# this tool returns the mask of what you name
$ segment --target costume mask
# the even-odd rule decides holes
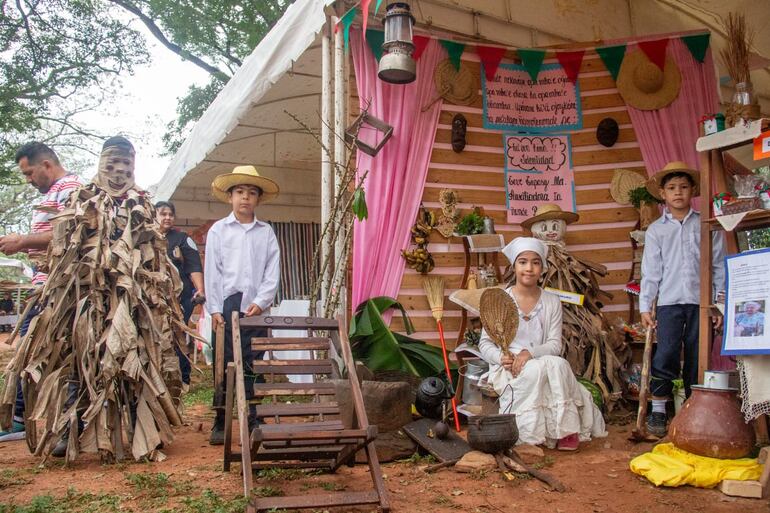
[[[134,186],[135,182],[134,170],[135,168],[135,154],[133,148],[128,141],[124,139],[118,144],[112,145],[107,145],[116,137],[107,141],[102,151],[99,162],[98,173],[94,181],[98,185],[111,196],[116,197],[121,196]]]
[[[458,153],[462,152],[466,144],[467,120],[462,114],[456,114],[453,119],[452,123],[451,140],[453,150]]]
[[[566,231],[566,222],[561,219],[552,219],[550,220],[538,221],[532,225],[531,229],[533,236],[543,241],[551,243],[563,241]]]

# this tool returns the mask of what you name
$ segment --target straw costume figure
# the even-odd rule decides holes
[[[19,379],[27,401],[28,420],[45,421],[45,432],[33,446],[36,455],[66,456],[67,462],[75,460],[79,452],[99,452],[107,462],[123,456],[122,425],[126,424],[131,453],[136,458],[162,459],[157,449],[173,440],[172,425],[182,424],[176,405],[181,387],[178,359],[174,349],[184,337],[183,315],[178,300],[182,283],[166,252],[166,242],[157,225],[153,205],[134,184],[135,152],[130,142],[122,137],[112,137],[103,144],[98,173],[93,182],[73,192],[64,210],[52,219],[54,233],[47,257],[49,277],[40,294],[41,313],[33,322],[8,368],[2,400],[3,421],[7,421]]]
[[[597,277],[607,275],[606,267],[570,254],[564,242],[567,225],[577,221],[579,217],[577,213],[563,211],[556,204],[546,204],[539,207],[536,215],[522,222],[522,227],[531,230],[534,237],[542,241],[548,246],[547,269],[540,281],[540,285],[583,295],[584,299],[582,306],[563,302],[563,356],[569,363],[574,373],[598,385],[609,411],[622,393],[619,371],[625,366],[631,351],[622,339],[615,335],[601,311],[601,297],[612,297],[600,289]]]

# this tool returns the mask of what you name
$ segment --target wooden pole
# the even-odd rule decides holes
[[[710,352],[713,335],[710,318],[711,314],[712,294],[712,267],[711,256],[713,251],[709,219],[712,217],[712,206],[710,200],[712,196],[711,179],[711,167],[712,161],[710,151],[699,153],[701,179],[700,183],[701,191],[701,223],[700,232],[701,236],[700,253],[700,294],[699,327],[698,372],[698,382],[703,383],[704,371],[708,369]]]
[[[322,32],[322,83],[321,106],[321,138],[323,146],[321,150],[321,226],[325,227],[330,218],[334,199],[334,177],[332,164],[334,141],[332,130],[332,126],[334,122],[332,107],[333,89],[332,58],[331,42],[329,34],[331,29],[331,21],[327,16],[327,22]],[[329,285],[332,280],[331,266],[329,266],[323,276],[319,276],[321,284],[321,299],[324,300],[329,295]],[[331,231],[327,231],[322,240],[321,262],[325,261],[334,250],[331,240]],[[313,316],[316,312],[315,305],[311,305]]]
[[[343,141],[347,120],[346,71],[346,58],[343,35],[343,30],[338,30],[335,35],[334,62],[334,130],[336,137],[334,148],[335,190],[339,191],[344,179],[347,156],[347,148]],[[334,255],[337,261],[344,260],[346,252],[345,211],[338,208],[338,216],[336,222],[336,229],[340,232],[335,241]],[[334,282],[338,283],[341,290],[345,288],[344,277],[345,269],[337,269],[338,273],[343,273],[343,279],[335,278]],[[341,303],[338,308],[338,312],[344,312],[346,307]],[[346,195],[342,195],[338,200],[346,204]],[[340,297],[346,297],[342,293]]]

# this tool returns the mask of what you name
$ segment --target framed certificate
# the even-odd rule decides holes
[[[727,355],[770,354],[770,332],[768,310],[770,306],[770,248],[728,256],[726,260],[726,297],[724,317],[724,332],[722,354]]]

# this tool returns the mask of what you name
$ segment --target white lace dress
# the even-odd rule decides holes
[[[526,348],[534,357],[525,364],[519,376],[514,378],[510,372],[501,366],[501,351],[483,330],[479,346],[482,356],[491,364],[488,379],[500,396],[499,413],[515,413],[519,435],[519,443],[538,444],[554,447],[559,439],[577,432],[581,441],[587,441],[594,437],[602,437],[607,435],[602,414],[593,402],[591,394],[577,381],[567,361],[559,356],[561,349],[561,304],[555,295],[544,290],[534,309],[526,316],[519,310],[519,327],[516,335],[509,345],[510,352],[515,355]],[[546,326],[547,321],[559,326]]]

